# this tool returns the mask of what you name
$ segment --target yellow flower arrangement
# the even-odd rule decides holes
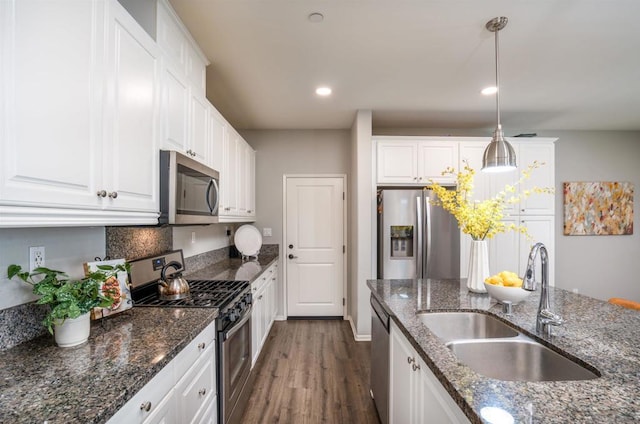
[[[505,215],[505,207],[510,204],[516,204],[534,194],[553,194],[555,189],[546,187],[544,188],[534,187],[516,194],[516,189],[526,180],[530,178],[532,171],[545,164],[535,161],[521,172],[521,178],[512,185],[506,185],[504,189],[493,197],[482,201],[476,201],[472,200],[474,185],[473,185],[475,170],[465,161],[463,170],[457,173],[452,167],[443,170],[442,175],[452,175],[456,176],[457,185],[455,190],[449,190],[432,180],[428,188],[434,191],[437,197],[433,204],[441,206],[457,219],[459,228],[475,240],[491,239],[497,234],[509,231],[517,231],[530,238],[526,226],[502,222]]]

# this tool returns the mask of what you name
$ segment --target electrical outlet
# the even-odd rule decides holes
[[[271,237],[272,235],[272,228],[263,228],[263,236],[266,237]]]
[[[36,268],[45,266],[45,246],[41,246],[37,247],[29,247],[29,255],[30,259],[29,263],[30,267],[30,272]]]

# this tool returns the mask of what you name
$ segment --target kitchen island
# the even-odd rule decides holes
[[[540,291],[534,292],[521,304],[514,305],[512,315],[508,316],[503,313],[502,306],[485,294],[468,293],[464,280],[425,280],[369,280],[368,285],[373,296],[379,300],[397,326],[464,414],[473,423],[491,422],[481,417],[483,408],[489,407],[498,408],[510,415],[515,423],[584,423],[588,422],[609,423],[640,422],[640,313],[556,288],[550,288],[551,308],[564,317],[565,324],[554,328],[551,336],[536,335],[535,326]],[[422,311],[484,311],[512,324],[522,333],[578,359],[599,372],[601,377],[592,380],[541,382],[505,381],[484,377],[458,361],[452,352],[415,315]]]
[[[71,348],[59,348],[55,344],[52,336],[47,334],[4,351],[0,352],[0,423],[104,423],[153,378],[219,315],[217,308],[167,308],[135,307],[127,311],[92,323],[89,341],[83,345]],[[228,259],[206,266],[191,274],[188,278],[234,279],[240,270],[252,269],[256,274],[241,273],[249,282],[278,259],[277,255],[264,255],[247,267],[241,259]]]

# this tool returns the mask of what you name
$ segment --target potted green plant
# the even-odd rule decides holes
[[[98,270],[90,272],[84,278],[76,280],[70,279],[66,273],[43,267],[36,268],[31,272],[23,271],[21,265],[9,265],[7,272],[9,279],[16,277],[33,286],[33,293],[40,296],[36,304],[50,305],[51,309],[43,321],[43,325],[54,335],[57,344],[62,347],[72,347],[83,343],[89,338],[90,324],[90,311],[95,307],[110,307],[114,301],[108,291],[102,291],[102,284],[120,271],[128,271],[128,264],[114,266],[106,265],[99,266]]]

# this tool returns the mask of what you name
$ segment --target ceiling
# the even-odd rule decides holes
[[[509,23],[500,33],[500,98],[503,127],[530,130],[640,130],[640,1],[636,0],[303,0],[169,0],[211,62],[207,72],[207,97],[237,129],[350,129],[357,109],[371,109],[376,128],[490,128],[495,125],[495,96],[482,96],[479,90],[495,83],[494,34],[485,29],[485,22],[496,16],[508,16]],[[332,86],[333,95],[320,99],[313,91],[320,85]],[[309,22],[308,14],[321,12],[325,19],[320,23]]]

